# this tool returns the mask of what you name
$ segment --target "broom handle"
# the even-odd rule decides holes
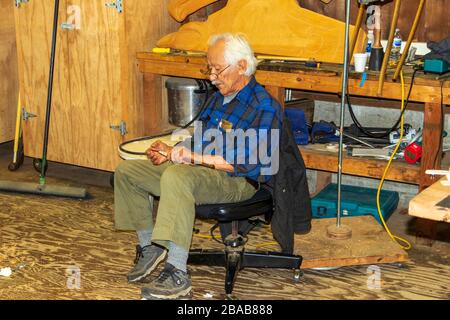
[[[56,47],[57,34],[58,22],[59,4],[59,0],[55,0],[54,13],[53,27],[52,36],[52,41],[50,61],[50,66],[48,84],[47,104],[46,109],[45,123],[44,136],[42,157],[41,166],[40,184],[43,185],[45,182],[45,170],[47,163],[47,152],[49,131],[51,111],[52,94],[53,88],[54,67]]]

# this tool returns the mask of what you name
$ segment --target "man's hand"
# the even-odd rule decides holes
[[[172,151],[171,154],[171,160],[176,163],[183,164],[192,164],[193,162],[193,153],[187,148],[183,146],[175,146]]]
[[[171,156],[171,153],[173,148],[167,145],[159,140],[158,140],[152,144],[149,149],[146,150],[146,154],[149,159],[151,160],[154,165],[159,165],[169,160]]]

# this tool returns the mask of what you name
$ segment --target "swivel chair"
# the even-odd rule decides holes
[[[232,293],[238,271],[246,267],[257,268],[273,268],[292,269],[294,272],[294,281],[298,281],[303,273],[299,270],[302,262],[302,257],[297,255],[293,255],[276,252],[249,252],[245,251],[245,245],[247,241],[247,235],[259,222],[258,216],[264,216],[264,222],[269,224],[273,211],[273,204],[271,193],[262,186],[251,199],[237,203],[196,205],[196,217],[203,219],[212,219],[217,220],[224,246],[224,250],[211,250],[195,249],[190,251],[188,263],[196,265],[223,266],[226,268],[225,280],[225,291],[228,296]]]

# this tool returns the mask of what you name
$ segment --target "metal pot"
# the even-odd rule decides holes
[[[167,90],[169,117],[169,123],[176,126],[184,126],[190,122],[200,111],[207,98],[209,98],[213,93],[213,89],[207,82],[188,78],[177,78],[173,77],[166,80],[165,86]]]

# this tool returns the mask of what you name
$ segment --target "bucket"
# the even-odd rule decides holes
[[[184,126],[194,119],[194,117],[198,114],[208,98],[214,93],[213,88],[206,81],[187,78],[181,78],[173,77],[166,80],[165,86],[167,90],[169,117],[169,123],[175,126],[183,127]]]

